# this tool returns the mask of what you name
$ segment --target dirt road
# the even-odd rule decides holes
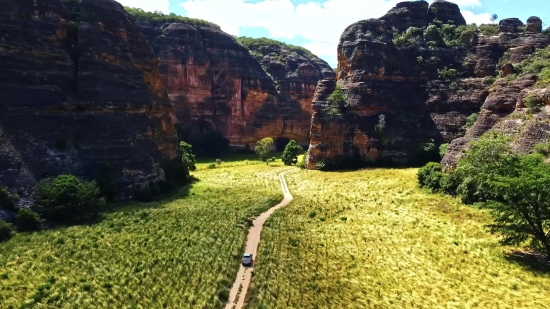
[[[246,248],[246,253],[252,253],[255,261],[257,258],[256,253],[259,242],[262,229],[265,222],[275,210],[285,206],[294,198],[289,191],[284,176],[285,172],[279,173],[279,179],[284,196],[283,200],[277,205],[271,208],[266,212],[262,214],[253,221],[253,225],[250,229],[247,237]],[[251,272],[253,271],[253,267],[244,267],[241,265],[235,281],[230,293],[228,302],[225,309],[240,309],[243,307],[245,298],[251,279]]]

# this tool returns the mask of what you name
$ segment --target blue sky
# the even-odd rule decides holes
[[[148,11],[159,11],[208,20],[218,24],[226,32],[233,35],[256,37],[267,37],[307,48],[325,60],[332,66],[336,67],[336,50],[340,34],[349,24],[363,19],[380,17],[398,2],[404,0],[116,0],[126,6],[139,7]],[[467,21],[479,24],[489,22],[489,15],[496,14],[501,18],[517,17],[525,22],[527,18],[534,15],[540,17],[545,23],[545,27],[550,27],[550,9],[549,0],[451,0],[459,5]]]

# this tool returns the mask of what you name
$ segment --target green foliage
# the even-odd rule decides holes
[[[479,115],[480,114],[474,113],[466,117],[466,121],[465,126],[466,128],[470,128],[477,122]]]
[[[105,207],[105,199],[98,197],[99,190],[94,182],[84,182],[72,175],[61,175],[55,178],[47,178],[39,182],[33,192],[33,197],[34,201],[31,209],[40,214],[44,219],[63,224],[82,223],[95,219]]]
[[[415,146],[411,152],[411,164],[417,166],[422,166],[429,162],[437,162],[441,159],[438,148],[437,149],[433,140],[421,143]]]
[[[530,94],[524,98],[523,102],[525,106],[531,109],[535,112],[539,112],[542,107],[546,104],[546,98],[536,95]]]
[[[499,170],[488,175],[487,180],[487,190],[490,194],[488,203],[496,223],[489,225],[491,232],[501,235],[501,243],[505,245],[520,245],[526,241],[530,242],[532,250],[547,254],[550,261],[550,201],[547,196],[550,191],[550,165],[545,163],[545,158],[538,153],[525,156],[514,156],[504,161],[505,169]]]
[[[245,47],[250,50],[251,53],[256,59],[261,60],[265,55],[269,55],[271,51],[275,48],[281,51],[281,54],[276,54],[273,56],[278,56],[280,57],[293,52],[306,57],[313,60],[320,61],[321,59],[305,48],[264,37],[260,38],[254,38],[243,36],[239,37],[234,37],[238,42]],[[286,62],[284,58],[281,58],[278,60],[284,63]]]
[[[439,78],[446,79],[450,79],[457,78],[459,75],[458,71],[455,69],[448,69],[446,66],[444,69],[440,70],[438,70],[438,74]]]
[[[21,208],[17,216],[18,223],[17,226],[18,231],[23,232],[27,232],[38,231],[42,229],[43,225],[42,221],[39,215],[31,210],[26,208]]]
[[[8,223],[1,219],[0,220],[0,242],[2,242],[10,239],[13,235],[13,230],[12,226]]]
[[[492,76],[488,76],[484,78],[483,79],[483,84],[488,85],[492,85],[496,82],[497,78]]]
[[[195,156],[192,151],[192,147],[191,145],[187,143],[182,141],[181,143],[180,141],[180,150],[182,158],[183,167],[187,170],[187,174],[190,171],[195,171],[196,169],[196,160]]]
[[[446,155],[449,144],[447,143],[443,143],[445,144],[441,144],[439,148],[439,153],[442,159],[445,155]]]
[[[206,167],[209,169],[215,169],[217,167],[215,163],[211,163],[213,164],[210,164]]]
[[[492,24],[483,24],[478,27],[478,28],[483,35],[491,36],[496,35],[498,35],[499,31],[498,29],[498,25]]]
[[[534,149],[534,152],[542,155],[546,157],[549,157],[550,155],[550,143],[540,143],[536,145]]]
[[[126,11],[138,21],[152,22],[173,23],[177,22],[192,25],[194,26],[209,27],[217,29],[221,29],[220,26],[214,23],[200,19],[185,17],[177,15],[173,13],[166,15],[159,11],[147,12],[139,8],[124,7]]]
[[[518,76],[523,76],[529,74],[534,74],[538,75],[539,79],[537,84],[542,85],[546,85],[550,84],[550,47],[545,47],[547,48],[537,50],[526,59],[517,64],[513,65]]]
[[[440,182],[443,177],[442,167],[440,163],[433,162],[429,162],[423,167],[419,170],[417,176],[420,187],[429,189],[433,192],[437,192],[441,187]]]
[[[293,164],[297,164],[298,160],[298,156],[303,153],[304,149],[293,140],[291,140],[287,145],[284,150],[281,158],[285,165],[289,166]]]
[[[324,110],[326,113],[332,116],[336,116],[340,115],[345,112],[348,106],[347,99],[343,92],[338,85],[335,90],[331,93],[327,99],[327,106]]]
[[[16,211],[17,207],[17,203],[19,200],[19,196],[16,194],[12,194],[6,187],[2,187],[1,189],[0,187],[0,209],[3,210],[12,211]]]
[[[262,161],[269,163],[269,158],[271,150],[271,146],[272,146],[274,142],[272,138],[265,138],[260,141],[256,144],[255,151],[256,153]]]

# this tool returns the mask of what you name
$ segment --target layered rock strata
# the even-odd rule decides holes
[[[92,180],[97,170],[105,163],[112,165],[116,172],[115,186],[127,196],[143,185],[164,179],[162,163],[177,156],[177,140],[173,123],[174,113],[160,74],[156,57],[145,38],[121,5],[111,0],[86,0],[67,2],[59,0],[0,0],[0,63],[0,185],[28,197],[32,186],[39,180],[47,176],[68,173]]]
[[[515,18],[501,21],[498,36],[485,36],[477,30],[465,31],[459,42],[435,41],[430,24],[437,24],[436,18],[444,24],[466,25],[457,5],[446,1],[438,1],[429,6],[426,1],[402,2],[380,19],[363,20],[349,26],[342,34],[338,48],[338,61],[337,80],[320,80],[313,102],[314,111],[311,127],[311,144],[308,152],[307,167],[314,170],[319,162],[326,162],[358,151],[363,161],[379,161],[407,164],[412,161],[416,150],[431,142],[438,146],[443,143],[448,143],[466,134],[466,117],[479,111],[482,106],[494,105],[491,101],[496,94],[488,77],[495,76],[502,67],[502,59],[505,54],[512,63],[523,60],[537,49],[548,45],[548,37],[540,34],[538,18],[531,17],[523,35],[518,32],[523,23]],[[347,107],[336,115],[331,110],[327,100],[337,87],[341,88],[346,98]],[[409,29],[419,32],[410,44],[396,46],[396,39]],[[517,87],[528,81],[522,79],[517,81]]]
[[[334,75],[332,69],[323,61],[311,55],[282,50],[276,46],[269,51],[271,55],[276,54],[276,58],[255,59],[247,48],[243,46],[233,37],[213,26],[179,22],[154,22],[135,16],[138,22],[157,54],[160,68],[169,96],[174,104],[177,117],[185,126],[189,124],[199,131],[216,130],[222,132],[233,145],[243,145],[256,142],[265,137],[287,137],[307,146],[309,142],[309,127],[312,112],[311,103],[317,81],[324,76]],[[283,52],[288,52],[289,56],[282,56]]]

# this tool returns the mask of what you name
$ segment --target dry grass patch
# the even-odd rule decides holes
[[[488,214],[478,209],[462,205],[452,198],[428,194],[417,188],[416,169],[377,169],[340,173],[325,173],[310,171],[286,174],[288,185],[295,198],[290,205],[276,212],[268,221],[263,230],[252,288],[248,295],[248,308],[496,308],[550,308],[550,277],[548,273],[532,271],[505,259],[502,246],[482,226],[491,220]]]

